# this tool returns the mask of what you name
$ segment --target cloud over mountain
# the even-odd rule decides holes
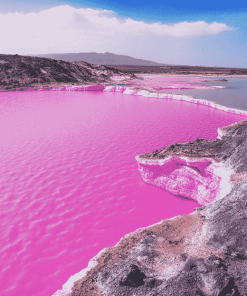
[[[140,41],[144,44],[153,40],[157,40],[169,38],[193,38],[208,35],[215,35],[225,31],[231,30],[231,28],[225,24],[216,22],[208,23],[204,21],[188,22],[186,21],[173,24],[165,24],[160,22],[154,23],[139,21],[129,18],[122,18],[112,11],[87,8],[77,9],[67,5],[63,5],[44,10],[37,13],[16,13],[0,14],[0,25],[2,29],[0,32],[0,51],[3,53],[18,53],[22,54],[29,53],[75,52],[96,51],[100,52],[117,50],[124,47],[126,42],[132,42],[132,46],[137,48]]]

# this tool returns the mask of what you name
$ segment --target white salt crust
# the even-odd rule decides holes
[[[72,91],[102,91],[117,92],[121,92],[124,94],[137,95],[147,97],[152,97],[162,99],[169,99],[176,100],[185,101],[196,104],[204,105],[220,110],[230,113],[247,116],[247,111],[237,109],[229,108],[207,100],[193,98],[192,96],[180,95],[165,93],[159,93],[144,89],[142,90],[137,90],[134,87],[118,86],[92,85],[86,86],[70,86],[56,87],[48,88],[46,89],[51,89],[57,91],[65,90]],[[38,87],[37,90],[45,90],[46,88]],[[222,88],[220,86],[216,88]]]

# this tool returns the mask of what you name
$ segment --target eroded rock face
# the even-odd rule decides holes
[[[214,141],[198,140],[188,143],[179,143],[151,153],[139,156],[141,160],[151,161],[160,160],[176,156],[176,160],[183,156],[200,162],[195,166],[201,171],[209,166],[199,160],[202,159],[210,159],[230,169],[232,174],[228,180],[232,190],[227,194],[200,208],[188,215],[180,216],[168,220],[164,220],[157,224],[126,236],[114,247],[106,250],[97,259],[97,265],[90,270],[85,277],[75,283],[71,296],[89,296],[104,295],[108,296],[139,295],[153,295],[176,296],[180,295],[203,296],[243,296],[247,294],[247,179],[247,120],[220,130],[222,137]]]

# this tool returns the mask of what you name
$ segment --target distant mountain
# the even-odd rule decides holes
[[[90,52],[88,53],[75,53],[53,54],[40,54],[35,56],[42,57],[55,59],[57,60],[61,60],[69,62],[82,61],[93,64],[104,65],[129,65],[150,66],[165,66],[168,64],[163,64],[145,60],[141,59],[137,59],[129,56],[123,55],[119,55],[107,52],[103,53]]]

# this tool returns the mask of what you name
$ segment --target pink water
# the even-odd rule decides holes
[[[190,213],[198,205],[195,201],[185,200],[148,184],[143,181],[137,167],[135,156],[142,153],[150,152],[176,142],[189,141],[199,138],[216,139],[218,128],[247,118],[227,113],[209,107],[178,101],[157,99],[126,95],[120,93],[88,92],[52,92],[18,92],[0,93],[0,147],[1,153],[0,180],[1,196],[0,219],[1,244],[0,251],[1,269],[0,284],[1,296],[49,296],[62,287],[69,277],[87,266],[89,260],[103,248],[113,246],[125,234],[167,218]]]

